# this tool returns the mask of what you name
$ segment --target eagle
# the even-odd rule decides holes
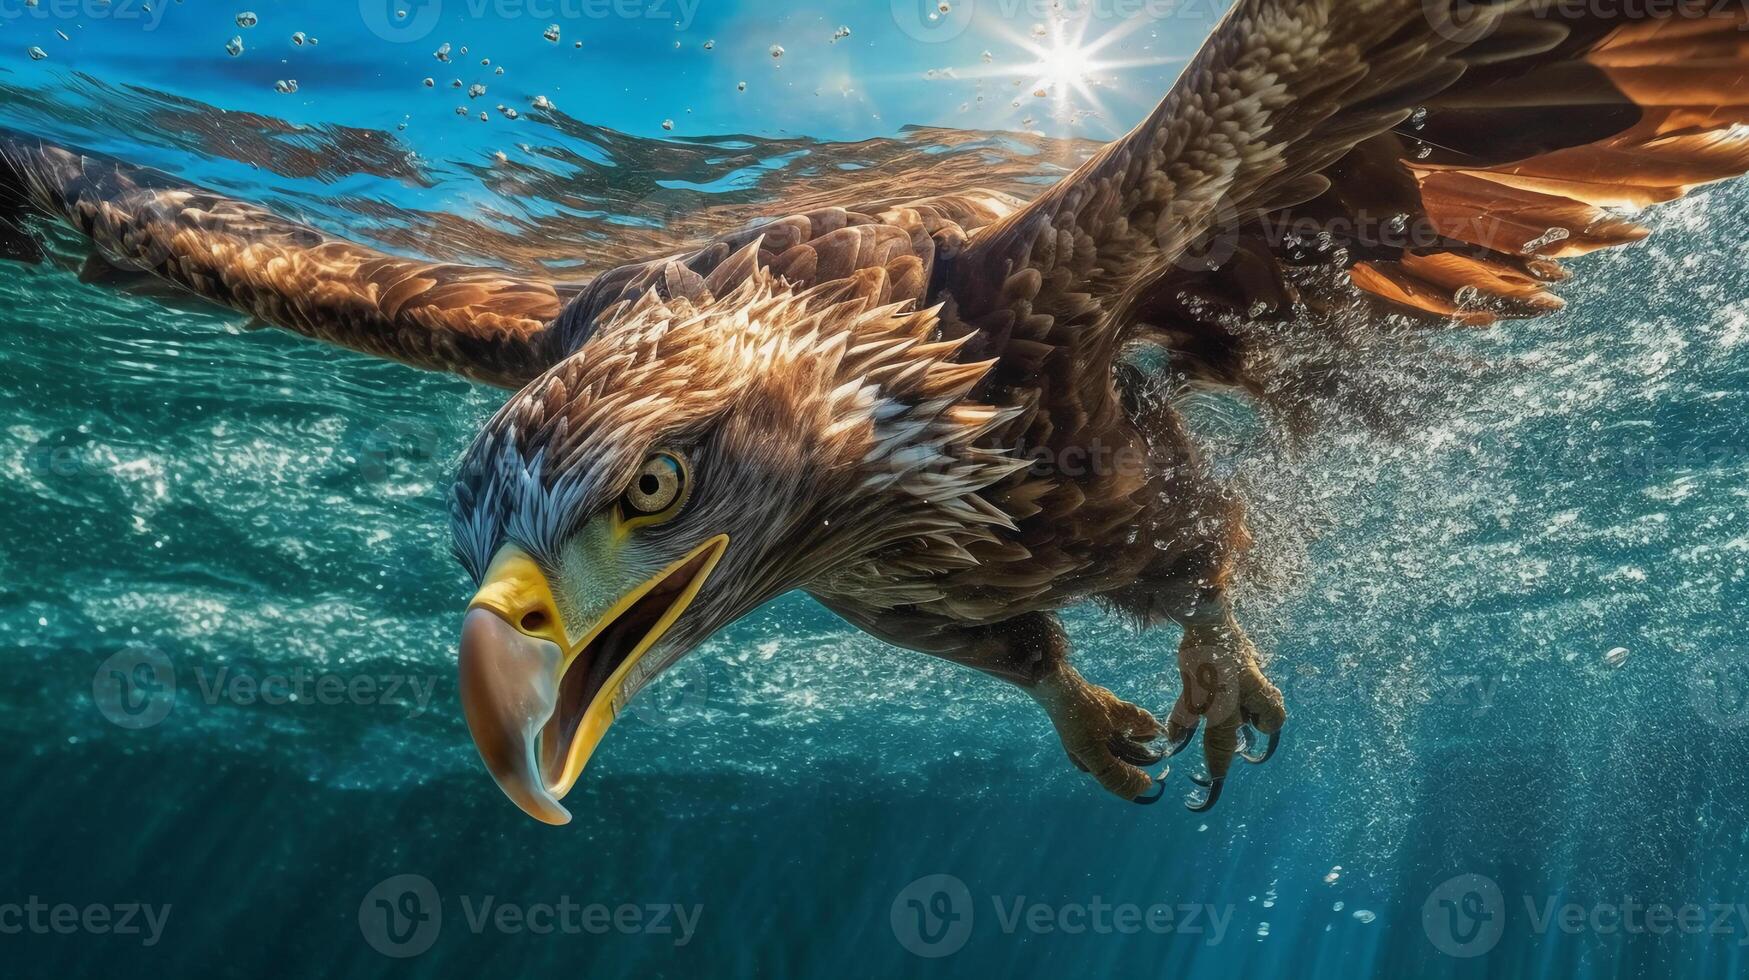
[[[1684,0],[1653,4],[1443,0],[1237,0],[1155,111],[1031,201],[974,187],[917,199],[849,200],[761,221],[671,254],[637,256],[583,284],[386,254],[163,175],[11,132],[0,136],[0,255],[42,262],[46,224],[59,221],[80,235],[89,280],[181,290],[311,338],[513,391],[462,456],[450,499],[455,553],[476,587],[461,616],[458,665],[462,710],[485,767],[514,804],[549,825],[570,820],[563,802],[628,699],[716,632],[776,597],[800,589],[863,632],[1018,686],[1045,711],[1070,760],[1118,798],[1152,804],[1166,789],[1151,769],[1201,736],[1203,770],[1184,802],[1195,811],[1214,806],[1237,758],[1260,764],[1276,752],[1288,711],[1234,605],[1240,562],[1250,544],[1244,497],[1199,452],[1172,391],[1215,389],[1274,408],[1283,425],[1333,391],[1332,374],[1304,345],[1371,326],[1388,343],[1558,310],[1564,260],[1646,237],[1635,213],[1749,169],[1749,13],[1742,4]],[[1180,690],[1164,721],[1078,673],[1059,611],[1091,601],[1145,626],[1177,624]]]

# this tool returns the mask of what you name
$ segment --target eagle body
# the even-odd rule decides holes
[[[888,196],[796,209],[668,255],[634,256],[583,284],[389,255],[149,171],[0,132],[0,258],[43,260],[36,222],[57,219],[90,241],[87,281],[186,291],[303,335],[514,391],[461,459],[450,509],[457,557],[477,587],[464,615],[458,659],[465,715],[484,763],[510,799],[543,822],[569,820],[561,804],[618,713],[643,685],[726,625],[786,591],[804,590],[865,632],[1016,684],[1042,706],[1071,761],[1121,798],[1154,803],[1163,786],[1143,768],[1185,748],[1200,727],[1206,770],[1190,808],[1214,806],[1235,758],[1263,763],[1278,747],[1287,708],[1241,624],[1232,584],[1249,539],[1241,494],[1210,475],[1174,404],[1183,391],[1214,389],[1294,434],[1337,411],[1372,419],[1390,411],[1354,368],[1442,333],[1554,312],[1569,259],[1646,237],[1632,213],[1749,170],[1749,9],[1699,0],[1635,6],[1453,0],[1238,0],[1156,110],[1032,201],[974,187],[926,197],[890,196],[917,174],[889,173],[870,183]],[[1094,599],[1144,625],[1177,623],[1180,690],[1165,721],[1080,677],[1057,610]]]
[[[984,193],[908,202],[869,213],[833,207],[772,221],[693,254],[621,269],[572,301],[559,323],[571,348],[610,343],[617,324],[645,296],[657,299],[666,317],[674,300],[724,306],[713,292],[731,292],[757,274],[774,280],[769,287],[795,297],[811,293],[864,310],[896,305],[931,311],[928,338],[958,344],[952,363],[987,368],[961,399],[965,405],[1001,410],[1005,417],[964,448],[1026,465],[981,488],[980,500],[1000,513],[975,536],[951,542],[925,535],[902,539],[800,586],[857,625],[895,644],[937,653],[956,649],[969,629],[1099,596],[1151,623],[1167,617],[1165,597],[1187,601],[1201,588],[1218,585],[1244,541],[1238,502],[1205,476],[1170,399],[1145,395],[1161,381],[1139,372],[1122,379],[1112,363],[1118,348],[1093,329],[1046,329],[1031,335],[962,320],[948,285],[957,252],[971,236],[1023,206],[1007,196]],[[769,303],[769,297],[755,292],[726,302]],[[855,344],[859,317],[839,318]]]

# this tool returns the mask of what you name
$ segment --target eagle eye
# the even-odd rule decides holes
[[[645,461],[622,498],[622,508],[627,519],[642,524],[658,523],[672,518],[685,502],[689,490],[686,465],[680,456],[659,450]]]

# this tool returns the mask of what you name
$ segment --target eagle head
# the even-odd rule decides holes
[[[451,500],[456,554],[479,586],[464,616],[458,665],[464,713],[481,756],[504,792],[530,815],[556,825],[571,818],[559,800],[573,787],[612,721],[639,689],[716,631],[780,593],[818,585],[854,566],[878,580],[880,563],[901,552],[914,575],[921,555],[965,556],[965,546],[1009,519],[977,493],[1025,465],[977,443],[1015,415],[967,397],[992,365],[957,361],[960,341],[942,340],[935,311],[881,304],[844,282],[799,293],[759,271],[725,296],[658,297],[656,289],[614,311],[583,346],[524,388],[488,422],[464,458]]]

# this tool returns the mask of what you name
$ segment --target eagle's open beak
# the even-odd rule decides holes
[[[548,824],[567,824],[571,814],[558,802],[574,785],[592,753],[627,700],[626,678],[640,659],[652,649],[696,596],[729,543],[726,534],[710,539],[618,599],[610,609],[572,641],[542,570],[523,550],[508,545],[497,554],[464,619],[459,655],[460,691],[465,717],[483,761],[502,790],[528,814]]]

